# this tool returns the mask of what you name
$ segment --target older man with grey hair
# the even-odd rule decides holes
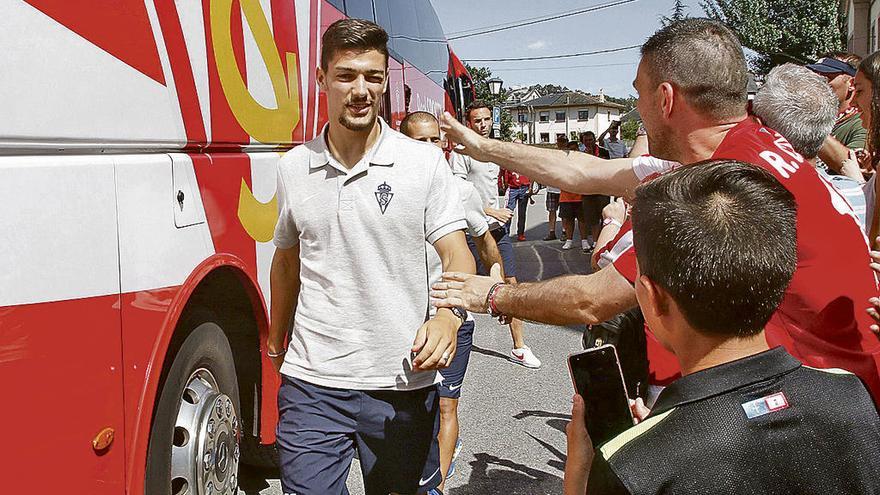
[[[773,69],[767,76],[765,82],[753,100],[753,113],[762,120],[764,124],[782,134],[789,142],[793,148],[815,167],[820,148],[834,125],[838,114],[838,100],[825,79],[807,68],[791,64],[784,64]],[[822,177],[831,183],[850,204],[864,226],[865,220],[865,198],[860,182],[844,175],[829,175],[821,169],[816,168]],[[847,162],[844,166],[858,167],[856,162]]]

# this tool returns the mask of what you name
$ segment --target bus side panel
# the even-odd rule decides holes
[[[124,490],[124,430],[118,269],[114,173],[112,161],[109,157],[80,156],[74,157],[0,157],[0,229],[5,235],[0,250],[0,388],[4,403],[0,410],[0,433],[6,453],[0,466],[4,492],[13,493],[59,490],[75,493],[118,494]],[[103,431],[112,433],[113,441],[101,450],[94,450],[93,441]]]
[[[389,125],[398,130],[407,113],[407,106],[410,102],[410,94],[411,90],[406,86],[404,78],[404,66],[394,58],[389,57],[389,63],[388,86],[389,98],[385,101],[390,101],[390,118]]]
[[[433,81],[407,62],[404,65],[404,72],[406,85],[411,89],[411,101],[409,107],[409,112],[422,111],[427,112],[439,117],[444,110],[445,98],[445,91]]]

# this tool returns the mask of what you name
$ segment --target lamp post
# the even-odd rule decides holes
[[[489,91],[491,95],[496,96],[500,95],[503,82],[500,78],[494,77],[486,81]]]
[[[492,96],[497,98],[500,95],[503,82],[500,78],[494,77],[486,81],[489,91]],[[497,103],[492,109],[493,119],[493,135],[496,139],[500,137],[500,108]],[[496,122],[496,116],[498,117]]]

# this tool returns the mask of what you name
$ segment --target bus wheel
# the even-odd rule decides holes
[[[205,321],[197,326],[186,338],[177,353],[164,381],[157,405],[151,431],[146,470],[145,493],[166,495],[200,495],[233,494],[237,492],[241,429],[239,417],[239,394],[231,349],[228,340],[220,327],[212,321]]]

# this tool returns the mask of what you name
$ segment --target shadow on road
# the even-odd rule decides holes
[[[271,487],[267,482],[268,479],[280,479],[280,473],[278,469],[271,469],[252,467],[254,466],[241,465],[239,471],[239,490],[246,495],[259,495],[262,490]]]
[[[478,495],[492,494],[533,495],[539,493],[562,493],[562,478],[558,476],[506,459],[501,458],[487,453],[474,453],[475,460],[469,463],[472,469],[467,484],[449,489],[448,494],[453,495]]]

